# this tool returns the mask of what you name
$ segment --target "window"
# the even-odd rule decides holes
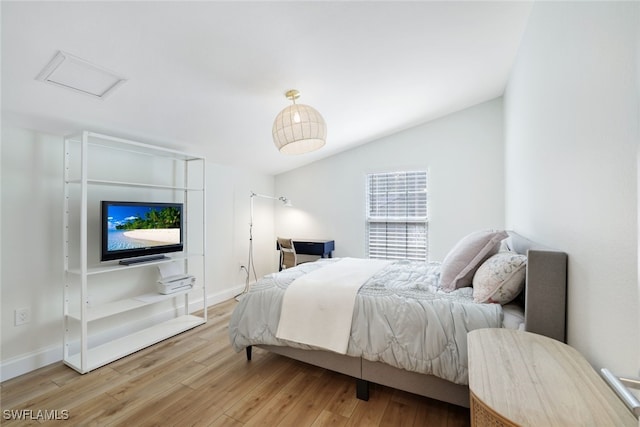
[[[426,261],[428,257],[427,187],[427,171],[411,171],[407,172],[375,173],[367,175],[367,219],[368,257],[382,259],[409,259]]]

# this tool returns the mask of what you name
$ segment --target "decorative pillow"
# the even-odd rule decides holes
[[[498,251],[501,241],[509,235],[504,230],[485,230],[471,233],[460,240],[451,250],[446,256],[441,266],[440,288],[449,292],[462,287],[470,286],[475,272],[483,262]]]
[[[527,261],[527,257],[513,252],[501,252],[491,257],[479,267],[473,279],[473,293],[474,301],[478,303],[493,303],[506,304],[512,301],[522,290],[524,286]]]

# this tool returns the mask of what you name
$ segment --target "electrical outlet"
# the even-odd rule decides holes
[[[30,317],[31,317],[29,308],[21,308],[15,310],[15,326],[17,326],[31,322],[30,321]]]

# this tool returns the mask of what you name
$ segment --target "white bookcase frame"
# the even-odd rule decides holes
[[[66,137],[64,151],[63,255],[64,263],[64,363],[81,373],[85,373],[175,335],[207,322],[205,274],[206,232],[206,199],[205,158],[169,149],[88,131],[77,134]],[[101,242],[90,241],[88,229],[89,193],[95,186],[122,187],[156,190],[165,190],[182,193],[184,208],[184,251],[166,259],[125,266],[112,262],[90,264],[88,253],[90,244],[95,249]],[[154,292],[156,282],[148,284],[149,291],[140,295],[108,302],[94,306],[90,306],[90,279],[130,270],[157,268],[158,264],[181,262],[186,274],[197,274],[198,278],[193,289],[166,295]],[[183,175],[181,185],[173,185],[98,179],[90,176],[88,157],[90,150],[98,147],[116,152],[167,158],[182,164]],[[168,320],[163,320],[143,329],[129,331],[94,345],[90,344],[91,322],[109,318],[116,319],[114,328],[127,329],[127,319],[117,321],[117,315],[134,313],[141,308],[173,299],[177,306],[176,315]],[[187,221],[191,198],[199,192],[201,224],[195,224],[202,229],[202,240],[194,252],[189,237],[189,228],[195,226]],[[71,238],[70,228],[71,204],[80,212],[72,212],[79,217],[79,230]],[[79,151],[79,159],[73,159],[70,153]],[[73,299],[78,297],[81,301],[74,307]],[[80,165],[71,164],[79,160]],[[190,301],[195,294],[195,302]],[[194,169],[196,177],[191,176]],[[179,298],[184,300],[180,306]]]

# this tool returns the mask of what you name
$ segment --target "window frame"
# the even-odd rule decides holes
[[[429,261],[429,232],[428,169],[412,169],[367,173],[365,177],[365,216],[366,254],[368,258],[381,259],[409,259],[423,261]],[[391,184],[391,178],[399,176],[405,180],[404,184],[397,185]],[[379,187],[379,192],[385,192],[384,199],[375,195],[375,186]],[[372,233],[378,233],[380,242],[376,243],[372,237]],[[389,200],[394,191],[397,200]],[[379,183],[373,183],[371,179],[378,179]],[[381,215],[381,210],[387,211]],[[376,231],[373,227],[380,228]]]

